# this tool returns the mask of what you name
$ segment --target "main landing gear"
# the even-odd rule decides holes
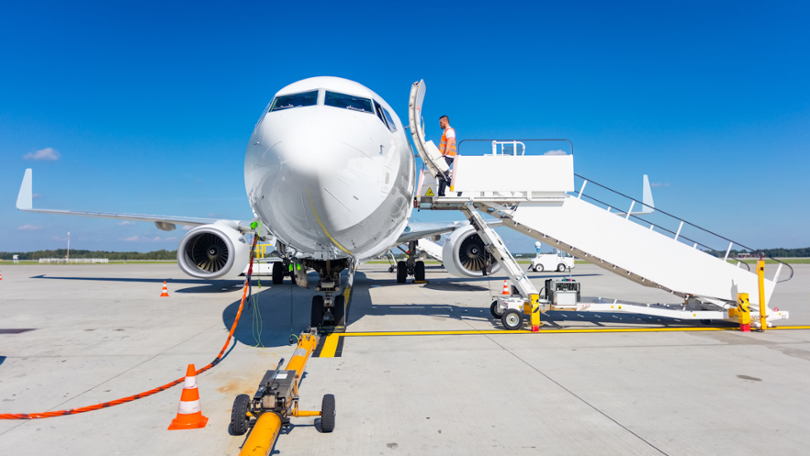
[[[415,282],[425,282],[425,266],[423,261],[416,261],[417,255],[417,249],[418,241],[410,241],[408,244],[408,257],[407,261],[401,261],[397,262],[396,273],[397,271],[397,283],[403,284],[407,282],[407,277],[413,275]]]

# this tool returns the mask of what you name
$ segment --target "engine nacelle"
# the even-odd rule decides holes
[[[450,274],[459,277],[482,277],[484,268],[486,263],[487,254],[483,241],[472,226],[468,226],[463,228],[459,228],[454,231],[444,245],[442,255],[444,266]],[[492,258],[492,271],[487,274],[493,274],[500,270],[500,265]]]
[[[215,223],[194,228],[185,235],[178,248],[177,254],[178,264],[185,273],[193,277],[203,279],[235,278],[243,272],[249,261],[250,247],[241,233],[235,229],[223,224]]]

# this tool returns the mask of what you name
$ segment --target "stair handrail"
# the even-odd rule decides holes
[[[679,217],[653,206],[649,206],[638,200],[585,177],[575,173],[574,175],[586,182],[589,182],[641,205],[649,207],[661,213],[700,230],[707,233],[724,240],[730,242],[728,252],[730,253],[731,247],[735,244],[752,252],[755,250],[749,247],[699,226]],[[787,282],[793,278],[794,274],[794,270],[790,264],[772,257],[764,255],[764,252],[760,251],[760,257],[769,259],[786,266],[790,271],[790,276],[786,279],[777,281],[777,283]],[[717,250],[684,236],[679,236],[680,232],[676,233],[664,227],[658,226],[659,229],[676,235],[675,241],[679,237],[690,241],[713,252]],[[614,207],[595,198],[580,193],[584,188],[584,184],[577,193],[580,196],[584,196],[601,204],[603,204],[609,208]],[[625,214],[650,225],[655,226],[654,224],[635,215],[628,213],[633,210],[626,212],[619,212],[616,214]],[[732,258],[745,265],[749,272],[751,267],[735,255]],[[728,260],[728,253],[726,257],[723,261]]]
[[[461,145],[465,142],[494,142],[492,141],[501,142],[552,142],[556,141],[557,142],[564,141],[569,143],[571,150],[571,155],[575,154],[574,153],[574,149],[572,141],[563,138],[553,139],[541,138],[543,139],[465,139],[458,142],[457,146],[459,155],[461,155]],[[524,147],[524,156],[526,152],[525,144]]]

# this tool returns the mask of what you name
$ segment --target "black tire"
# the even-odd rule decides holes
[[[493,317],[497,319],[501,318],[503,314],[498,314],[496,310],[497,308],[497,301],[493,301],[490,307],[490,311]]]
[[[397,283],[403,284],[406,283],[408,273],[407,268],[407,263],[402,261],[397,263]]]
[[[334,430],[336,414],[335,407],[335,399],[333,394],[327,394],[322,398],[321,421],[321,432],[326,433],[330,433]]]
[[[344,315],[345,317],[345,299],[344,295],[335,296],[333,301],[334,303],[333,313],[334,317],[334,326],[345,326]]]
[[[537,272],[543,272],[544,270],[544,268],[542,264],[538,264],[534,267],[534,271]]]
[[[565,272],[566,268],[564,264],[559,264],[557,268],[557,272]]]
[[[284,275],[285,275],[284,266],[283,262],[274,262],[272,268],[272,283],[276,285],[283,283]]]
[[[394,267],[392,266],[391,266],[388,268],[388,272],[391,273],[395,272],[394,271]]]
[[[231,432],[235,435],[243,435],[248,431],[250,419],[247,414],[250,407],[251,397],[246,394],[240,394],[235,398],[232,409],[230,426],[231,428]]]
[[[518,311],[514,309],[507,309],[501,318],[503,324],[506,329],[511,330],[516,330],[521,328],[523,322],[523,318],[522,314]]]
[[[324,309],[324,297],[321,295],[313,296],[312,302],[311,315],[311,327],[316,328],[322,325],[323,321]]]
[[[414,275],[415,281],[425,281],[425,266],[424,262],[420,261],[418,261],[415,265],[415,270]]]

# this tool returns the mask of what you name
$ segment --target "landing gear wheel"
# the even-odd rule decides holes
[[[393,273],[394,271],[394,266],[390,266],[388,269],[389,274],[390,273]]]
[[[321,295],[317,295],[312,297],[311,320],[311,327],[316,328],[322,325],[324,313],[324,297]]]
[[[565,266],[564,264],[559,264],[557,268],[557,272],[565,272],[566,267]]]
[[[276,285],[283,283],[284,275],[284,266],[283,262],[275,262],[272,266],[272,283]]]
[[[497,301],[493,301],[490,307],[490,311],[491,313],[494,318],[499,319],[502,317],[503,313],[497,313],[498,305]]]
[[[246,394],[240,394],[235,399],[233,405],[230,424],[231,432],[235,435],[243,435],[247,432],[249,425],[249,421],[250,419],[247,414],[249,410],[251,398]]]
[[[403,284],[406,283],[408,273],[407,268],[407,263],[403,261],[397,262],[397,283]]]
[[[321,421],[321,432],[326,433],[330,433],[334,430],[336,414],[335,407],[335,399],[333,394],[327,394],[322,398]]]
[[[345,317],[345,299],[344,295],[334,296],[333,302],[334,304],[333,312],[334,316],[334,326],[345,326],[344,315]]]
[[[420,261],[419,261],[415,263],[415,268],[414,275],[415,281],[425,281],[425,266],[424,262]]]
[[[506,329],[511,330],[516,330],[520,328],[523,322],[523,318],[520,312],[514,309],[507,309],[501,318],[503,324]]]

